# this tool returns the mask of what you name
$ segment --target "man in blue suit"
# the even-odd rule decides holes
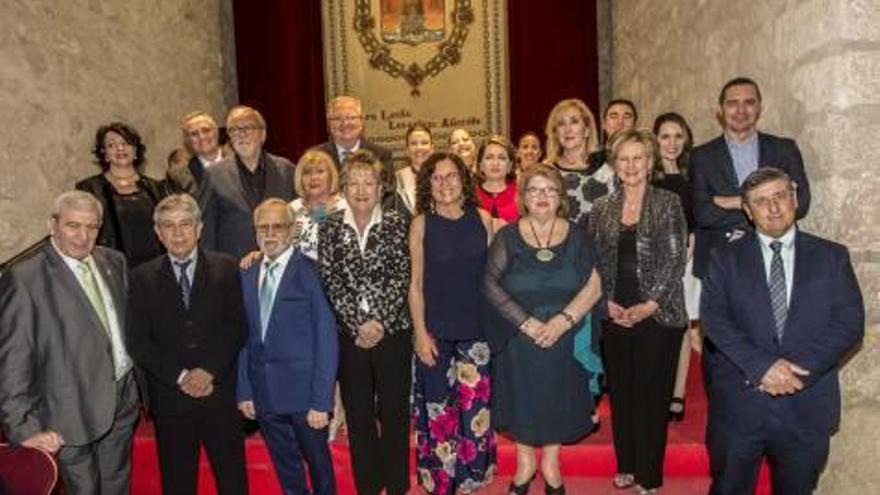
[[[723,128],[722,135],[693,149],[690,156],[695,219],[694,274],[701,279],[705,276],[712,249],[725,244],[727,240],[742,235],[748,228],[740,197],[742,183],[749,174],[758,168],[770,166],[784,170],[795,181],[798,205],[797,218],[802,218],[808,213],[811,195],[802,157],[795,140],[759,132],[756,127],[762,111],[761,92],[756,82],[746,77],[737,77],[727,82],[720,91],[718,116]]]
[[[294,235],[294,213],[284,200],[272,198],[261,203],[254,212],[256,235],[263,261],[254,264],[243,272],[243,291],[248,329],[246,345],[239,357],[238,408],[247,418],[258,420],[283,490],[286,495],[327,495],[336,493],[332,462],[328,446],[328,428],[338,361],[338,348],[336,323],[313,262],[292,246]],[[312,492],[307,489],[303,460],[308,466]]]
[[[707,436],[712,478],[711,494],[753,494],[761,460],[766,456],[772,469],[773,494],[811,494],[828,456],[830,436],[837,428],[840,416],[839,363],[862,339],[864,332],[864,306],[846,247],[799,230],[795,224],[798,200],[794,181],[781,170],[767,166],[750,174],[743,184],[742,198],[744,211],[757,227],[715,251],[703,288],[701,313],[708,342],[706,358],[709,417]]]

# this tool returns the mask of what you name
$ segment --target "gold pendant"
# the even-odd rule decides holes
[[[542,248],[537,251],[535,255],[536,259],[541,262],[548,262],[554,259],[555,255],[551,250],[546,248]]]

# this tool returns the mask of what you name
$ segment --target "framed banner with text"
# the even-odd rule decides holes
[[[477,141],[493,133],[507,133],[509,123],[506,0],[322,0],[326,98],[350,94],[362,99],[366,140],[391,148],[397,160],[403,156],[405,131],[413,123],[421,123],[431,128],[436,148],[444,149],[450,133],[456,128],[466,128]]]

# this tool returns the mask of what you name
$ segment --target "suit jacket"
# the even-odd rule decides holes
[[[684,300],[682,282],[686,261],[686,248],[687,240],[686,223],[679,198],[675,193],[647,186],[636,232],[639,292],[643,300],[654,300],[659,306],[653,317],[659,324],[674,327],[686,327],[688,320]],[[605,296],[610,299],[614,299],[618,266],[618,249],[623,201],[623,191],[619,189],[610,195],[598,199],[590,212],[589,223],[593,235],[598,256],[598,266]]]
[[[199,407],[235,407],[236,358],[244,342],[245,325],[237,260],[229,255],[199,250],[194,272],[189,309],[183,305],[178,283],[168,255],[160,256],[132,270],[126,337],[127,347],[135,363],[146,372],[150,408],[155,415],[181,414]],[[180,391],[177,381],[183,369],[201,368],[214,375],[214,392],[206,398],[195,399]]]
[[[383,163],[385,176],[385,189],[386,195],[393,190],[394,184],[394,167],[391,150],[380,145],[368,142],[361,138],[359,149],[363,149],[371,152]],[[330,140],[313,148],[326,152],[333,159],[338,171],[341,171],[342,164],[334,142]]]
[[[205,167],[197,156],[192,156],[186,166],[170,168],[167,172],[168,179],[174,186],[178,190],[187,193],[195,197],[198,195],[198,189],[205,171]]]
[[[303,413],[311,409],[324,412],[332,411],[338,358],[338,341],[335,318],[324,294],[314,262],[297,250],[292,255],[279,282],[264,340],[262,336],[259,297],[259,283],[260,263],[255,263],[242,273],[244,305],[246,309],[248,333],[246,345],[239,355],[238,388],[238,401],[253,400],[258,413]]]
[[[837,369],[842,358],[861,340],[864,333],[864,311],[862,297],[845,247],[798,230],[795,237],[794,270],[788,314],[782,340],[777,340],[766,271],[757,234],[752,233],[715,251],[703,288],[700,314],[708,341],[706,359],[706,379],[710,402],[710,433],[714,427],[746,431],[761,426],[770,407],[781,409],[787,424],[791,424],[805,436],[829,435],[837,425],[840,413],[840,395]],[[784,358],[808,370],[804,389],[792,395],[774,398],[756,389],[765,373],[778,358]]]
[[[726,243],[728,237],[734,228],[750,229],[745,212],[722,209],[712,202],[713,195],[737,196],[742,193],[730,153],[723,135],[693,149],[690,156],[695,219],[696,223],[695,235],[694,274],[702,278],[707,271],[711,250]],[[809,210],[811,196],[809,183],[807,179],[801,154],[795,142],[791,139],[758,132],[758,167],[774,166],[784,171],[797,183],[797,196],[798,202],[797,219],[803,218]]]
[[[253,220],[253,212],[258,204],[250,201],[241,181],[235,155],[207,168],[199,192],[199,204],[202,211],[203,228],[201,238],[201,246],[208,250],[225,252],[239,258],[257,248]],[[289,202],[295,198],[294,183],[294,166],[285,158],[265,153],[266,179],[265,198],[276,197]]]
[[[31,257],[16,264],[0,278],[0,422],[8,438],[16,444],[43,430],[50,429],[59,433],[68,445],[85,445],[103,436],[112,426],[116,410],[117,395],[111,342],[107,333],[74,274],[51,244],[47,243]],[[96,266],[109,291],[122,329],[125,319],[127,280],[125,259],[121,253],[98,246],[92,253]]]

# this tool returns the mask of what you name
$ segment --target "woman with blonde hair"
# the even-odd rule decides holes
[[[569,206],[569,219],[581,226],[587,226],[589,219],[589,213],[595,200],[614,191],[615,187],[614,174],[611,168],[605,164],[590,166],[589,155],[598,148],[599,142],[595,117],[582,100],[573,98],[560,101],[554,106],[548,117],[545,130],[547,155],[546,162],[554,165],[561,173]]]

